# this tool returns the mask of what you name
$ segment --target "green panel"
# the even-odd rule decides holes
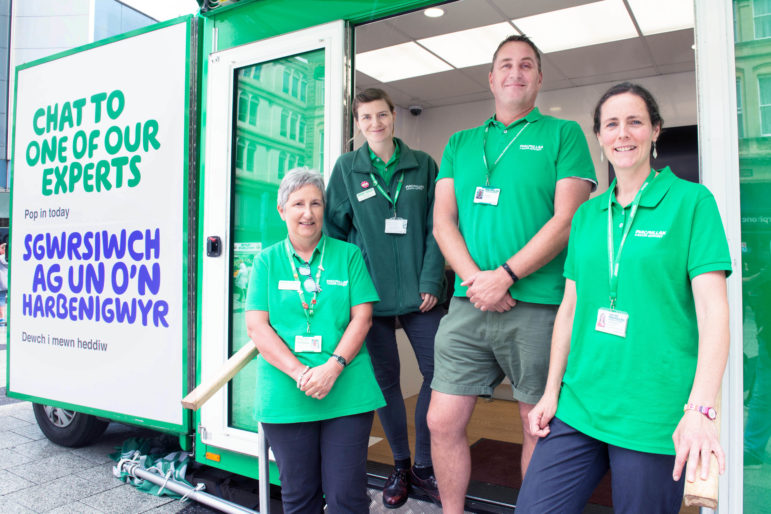
[[[252,262],[260,250],[286,237],[286,226],[276,210],[278,185],[287,171],[297,167],[306,166],[322,171],[323,156],[325,53],[324,48],[239,69],[236,76],[235,106],[235,138],[232,144],[234,179],[232,225],[233,256],[232,269],[231,349],[234,354],[245,344],[251,344],[246,333],[244,314],[244,303]],[[252,362],[231,381],[231,409],[229,425],[246,430],[257,430],[254,414],[256,362]]]
[[[195,459],[197,462],[255,479],[259,479],[259,458],[229,451],[205,444],[200,439],[200,434],[196,434]],[[270,483],[280,485],[278,468],[275,462],[271,461],[269,465],[269,475]],[[219,461],[207,457],[207,451],[219,456]]]
[[[771,449],[768,444],[771,433],[771,200],[771,90],[771,38],[768,38],[769,16],[765,14],[771,3],[752,0],[734,0],[735,45],[739,136],[739,149],[742,268],[744,387],[744,512],[766,512],[771,501]]]
[[[318,25],[335,20],[345,20],[357,24],[371,21],[444,2],[439,0],[259,0],[244,5],[236,4],[228,8],[216,9],[205,15],[214,21],[218,31],[218,39],[217,46],[219,50]],[[207,40],[212,34],[207,30]]]

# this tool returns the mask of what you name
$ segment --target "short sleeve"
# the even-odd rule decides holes
[[[376,302],[380,300],[370,275],[367,269],[360,250],[351,244],[348,262],[349,264],[349,278],[350,282],[349,286],[350,302],[351,307],[364,303],[371,302]]]
[[[579,223],[581,208],[575,213],[571,222],[571,229],[568,244],[563,276],[568,279],[575,281],[576,279],[575,264],[575,256],[577,241],[579,238]]]
[[[730,275],[732,270],[729,250],[724,229],[715,200],[711,193],[702,186],[700,186],[702,190],[701,196],[695,207],[691,229],[688,259],[688,273],[691,280],[700,274],[719,270],[726,271],[726,276]]]
[[[267,256],[264,250],[255,259],[249,277],[249,282],[247,291],[245,309],[247,311],[254,310],[269,311],[269,269]]]
[[[441,164],[438,175],[436,179],[437,182],[444,178],[454,178],[454,170],[455,150],[457,137],[457,133],[451,137],[446,146],[442,157]]]
[[[557,171],[557,180],[568,178],[579,178],[591,181],[594,185],[592,189],[595,190],[597,182],[593,163],[585,136],[579,125],[575,121],[564,122],[560,131],[560,141],[556,167]]]

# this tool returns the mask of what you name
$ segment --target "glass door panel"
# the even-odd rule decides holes
[[[286,227],[276,209],[278,187],[286,172],[297,167],[307,166],[323,172],[323,154],[324,108],[323,97],[325,73],[324,49],[319,49],[237,69],[235,80],[236,87],[234,111],[236,115],[233,145],[233,202],[231,308],[231,353],[237,352],[243,345],[251,343],[246,332],[244,316],[244,302],[253,260],[262,249],[286,237]],[[255,396],[256,366],[253,361],[237,375],[231,383],[230,426],[246,430],[257,430],[253,412]]]

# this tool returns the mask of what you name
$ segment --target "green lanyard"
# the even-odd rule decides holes
[[[303,289],[303,285],[299,283],[300,281],[299,276],[294,261],[288,237],[285,243],[288,257],[293,274],[294,280],[298,282],[298,292],[306,319],[307,325],[307,333],[311,333],[311,321],[317,301],[317,296],[320,289],[320,279],[323,268],[323,261],[326,243],[326,237],[322,246],[321,257],[317,270],[315,281],[315,288],[313,296],[309,305],[305,300]],[[310,260],[308,265],[310,269]]]
[[[620,258],[625,242],[630,231],[638,209],[642,193],[655,175],[655,171],[652,170],[633,200],[629,217],[625,225],[621,240],[617,251],[614,256],[613,218],[612,209],[612,202],[613,194],[609,192],[608,199],[608,243],[609,265],[610,301],[610,309],[614,309],[617,296]]]
[[[497,165],[509,148],[530,123],[531,122],[526,122],[524,126],[520,130],[501,152],[494,162],[491,170],[487,160],[485,151],[490,124],[489,122],[485,128],[483,141],[482,156],[486,172],[486,186],[490,186],[490,178],[492,171]]]
[[[383,189],[375,176],[371,171],[370,176],[373,183],[376,189],[385,197],[388,202],[392,205],[394,213],[394,217],[396,217],[396,204],[398,200],[403,183],[404,177],[404,171],[402,171],[400,176],[394,198],[392,200],[387,191]]]

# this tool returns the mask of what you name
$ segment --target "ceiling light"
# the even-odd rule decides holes
[[[529,36],[543,53],[553,52],[637,37],[638,34],[622,0],[605,0],[517,19],[511,21],[526,35]]]
[[[694,5],[692,0],[629,0],[630,7],[643,35],[649,35],[690,28],[694,28]]]
[[[494,52],[502,40],[518,32],[508,23],[504,22],[496,24],[449,33],[418,40],[418,42],[457,68],[462,68],[482,64],[490,63]]]
[[[436,18],[440,17],[444,15],[444,10],[440,8],[436,7],[432,7],[424,10],[424,15],[431,18]]]
[[[356,55],[356,69],[361,72],[382,82],[388,82],[451,70],[452,67],[412,41],[401,44],[361,53]]]

